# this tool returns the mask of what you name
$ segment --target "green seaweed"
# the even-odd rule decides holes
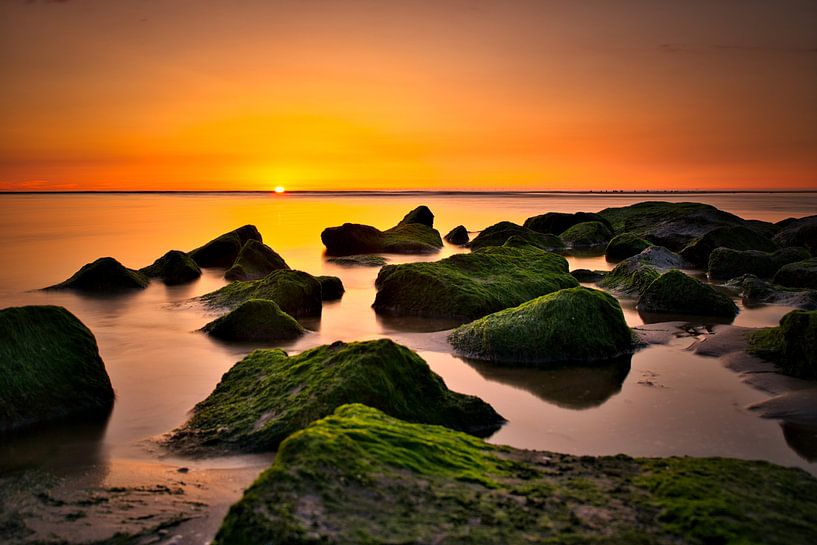
[[[708,273],[711,279],[730,279],[746,274],[752,274],[762,278],[771,278],[782,266],[809,258],[809,252],[803,248],[785,248],[772,253],[753,250],[737,250],[723,247],[719,247],[712,251],[709,257],[708,268]]]
[[[382,231],[372,226],[350,223],[345,223],[341,226],[325,228],[321,234],[321,239],[326,249],[327,256],[343,256],[363,254],[391,253],[402,254],[424,254],[437,252],[443,245],[439,232],[433,228],[433,215],[427,206],[420,206],[409,212],[395,227]]]
[[[614,229],[607,219],[596,213],[579,212],[571,213],[550,212],[548,213],[528,218],[524,223],[524,227],[542,233],[548,233],[556,235],[560,235],[575,225],[588,222],[600,222],[608,229],[612,231]]]
[[[651,265],[642,262],[636,259],[635,260],[634,256],[621,262],[610,272],[601,279],[598,284],[601,287],[626,295],[634,296],[643,293],[660,275],[659,271]]]
[[[140,272],[149,277],[158,278],[162,279],[163,283],[167,285],[177,285],[187,283],[193,281],[201,276],[201,270],[195,262],[187,253],[177,250],[170,250],[149,266],[140,269]]]
[[[230,268],[225,271],[224,277],[229,280],[257,280],[263,278],[275,270],[290,269],[282,257],[270,247],[255,239],[249,239],[242,247],[235,261]]]
[[[778,246],[768,238],[747,227],[738,225],[719,227],[712,230],[690,242],[680,252],[681,256],[694,265],[703,267],[708,263],[711,253],[717,248],[728,248],[736,250],[753,250],[767,252],[774,252]]]
[[[507,241],[513,237],[517,241],[513,244],[518,247],[521,241],[530,246],[550,251],[564,248],[564,244],[558,236],[550,234],[543,234],[513,223],[508,221],[503,221],[490,226],[482,231],[472,240],[467,244],[472,251],[491,246],[501,246],[505,245]]]
[[[274,301],[259,299],[251,299],[242,303],[238,307],[204,326],[202,330],[212,336],[223,340],[236,341],[269,341],[294,339],[303,335],[305,330],[294,318],[282,311]]]
[[[774,276],[774,282],[783,286],[791,288],[798,288],[817,289],[817,258],[811,258],[785,264],[779,269]]]
[[[574,248],[590,247],[606,245],[614,235],[611,229],[604,223],[597,221],[578,223],[561,233],[560,238],[568,245]]]
[[[652,246],[652,243],[632,233],[627,232],[614,236],[608,244],[605,250],[605,257],[607,261],[619,261],[638,254],[648,247]]]
[[[761,329],[749,334],[747,338],[749,345],[749,352],[776,363],[784,373],[800,378],[811,379],[817,379],[817,311],[794,310],[781,318],[779,326]]]
[[[236,281],[213,292],[203,295],[200,299],[206,304],[213,307],[235,308],[243,302],[252,299],[263,299],[275,301],[283,311],[295,317],[310,316],[320,316],[322,307],[322,294],[321,285],[317,278],[305,272],[285,269],[274,271],[260,280],[244,281]]]
[[[646,312],[676,314],[686,314],[700,316],[715,316],[732,318],[738,314],[738,308],[729,296],[717,291],[712,287],[678,270],[672,270],[663,274],[651,283],[642,294],[637,305],[639,311]]]

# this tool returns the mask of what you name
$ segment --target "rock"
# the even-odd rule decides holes
[[[602,222],[610,231],[614,229],[607,219],[598,214],[585,212],[569,213],[550,212],[545,214],[528,218],[524,223],[524,227],[541,233],[548,234],[560,235],[570,228],[581,223],[592,222]]]
[[[408,421],[442,425],[480,435],[489,435],[498,429],[504,421],[489,405],[478,398],[453,392],[447,389],[444,383],[415,352],[388,339],[348,343],[339,342],[314,348],[291,357],[279,349],[255,350],[225,374],[208,398],[196,405],[189,421],[168,438],[168,446],[182,452],[231,451],[251,452],[273,450],[289,435],[330,414],[338,407],[347,403],[364,402],[391,415]]]
[[[528,246],[521,248],[503,246],[485,248],[466,254],[458,254],[436,262],[421,262],[397,265],[387,265],[380,270],[375,284],[378,291],[373,306],[378,313],[397,315],[448,318],[469,321],[502,309],[512,307],[544,294],[578,285],[575,279],[569,275],[567,261],[561,256]]]
[[[680,253],[682,257],[691,263],[699,267],[706,267],[711,252],[717,248],[728,248],[738,250],[754,250],[766,252],[772,252],[777,249],[777,245],[769,239],[744,226],[729,226],[714,229],[689,243]]]
[[[785,220],[779,224],[780,229],[772,240],[781,246],[786,247],[800,246],[808,248],[813,255],[817,255],[817,215],[796,219]]]
[[[660,270],[679,269],[688,269],[692,266],[680,255],[664,247],[655,245],[647,248],[632,258],[644,264],[653,266]]]
[[[455,245],[466,245],[469,241],[469,234],[467,230],[463,225],[459,225],[451,230],[448,234],[445,235],[444,239],[448,242]]]
[[[316,277],[320,284],[321,288],[322,301],[332,301],[341,299],[345,291],[343,284],[340,278],[333,276],[318,276]]]
[[[511,222],[505,221],[493,225],[485,229],[476,236],[468,245],[472,250],[493,246],[503,246],[511,237],[515,237],[515,241],[513,245],[518,247],[523,242],[527,245],[536,247],[545,250],[554,250],[563,248],[564,244],[558,236],[539,233],[518,225]]]
[[[448,338],[449,342],[461,356],[478,360],[520,364],[538,364],[558,362],[585,362],[611,359],[634,352],[635,343],[633,335],[626,323],[620,305],[614,297],[604,292],[583,287],[577,287],[558,291],[489,315],[455,329]]]
[[[817,311],[794,310],[782,317],[778,327],[762,329],[749,334],[748,339],[751,352],[777,364],[783,373],[800,378],[809,379],[817,379]]]
[[[326,260],[337,265],[346,266],[381,267],[387,263],[387,261],[384,257],[373,255],[351,255],[349,256],[331,257]]]
[[[637,307],[640,312],[671,314],[686,314],[700,316],[716,316],[732,318],[738,314],[738,308],[730,297],[719,292],[710,286],[678,270],[672,270],[663,274],[649,285],[639,299]]]
[[[170,250],[161,257],[156,260],[152,265],[140,269],[140,272],[148,277],[159,278],[167,285],[178,285],[188,283],[198,279],[201,275],[201,270],[199,267],[187,253],[177,250]]]
[[[265,299],[275,301],[284,312],[294,317],[315,316],[320,316],[322,307],[322,292],[321,285],[317,278],[305,272],[285,269],[274,271],[262,279],[251,281],[236,281],[220,289],[201,296],[201,300],[206,304],[212,307],[235,308],[240,304],[251,299]]]
[[[817,257],[805,260],[793,262],[782,266],[774,276],[774,282],[785,287],[817,289]]]
[[[645,291],[650,284],[660,276],[658,269],[637,259],[633,257],[626,259],[620,263],[602,279],[598,283],[599,286],[624,295],[634,296],[639,295]]]
[[[223,340],[232,341],[261,342],[266,341],[289,340],[300,337],[306,331],[294,318],[282,311],[274,301],[259,299],[251,299],[242,303],[235,309],[204,326],[201,330],[212,336]]]
[[[249,239],[242,247],[234,263],[225,273],[224,277],[229,280],[257,280],[263,278],[275,270],[290,269],[282,257],[270,247],[255,239]]]
[[[114,393],[94,336],[78,319],[64,308],[55,306],[27,306],[0,309],[0,433],[14,432],[43,423],[67,419],[106,418],[114,402]]]
[[[753,274],[760,277],[771,278],[783,265],[809,258],[809,252],[803,248],[785,248],[772,253],[753,250],[736,250],[722,247],[714,249],[709,257],[708,272],[710,278],[718,280],[726,280],[746,274]]]
[[[254,225],[247,225],[223,234],[200,247],[193,250],[189,253],[191,258],[202,268],[228,268],[234,263],[245,243],[250,240],[262,241],[262,236]]]
[[[327,228],[321,234],[322,241],[326,248],[327,255],[338,256],[384,253],[407,254],[425,254],[438,252],[443,244],[438,231],[433,228],[433,215],[427,207],[421,206],[410,212],[394,227],[385,231],[366,225],[346,223],[341,226]]]
[[[569,273],[578,281],[582,283],[595,283],[601,281],[608,273],[607,271],[583,269],[575,269]]]
[[[780,545],[809,545],[817,541],[817,479],[798,468],[785,468],[767,462],[716,458],[681,457],[636,459],[623,455],[599,457],[569,455],[494,445],[445,428],[404,422],[362,405],[346,405],[284,441],[273,463],[230,509],[212,545],[255,543],[324,543],[338,545],[398,543],[419,545],[448,544],[517,545],[536,543],[679,544],[729,544],[765,542]]]
[[[605,257],[607,261],[616,262],[638,254],[652,245],[649,241],[631,233],[623,233],[611,239],[606,248],[605,253]]]
[[[125,267],[115,259],[111,257],[103,257],[83,266],[70,278],[58,284],[51,286],[45,289],[67,289],[90,293],[105,294],[145,289],[149,283],[149,279],[142,273]]]
[[[613,232],[605,223],[594,221],[576,224],[562,233],[559,237],[569,246],[575,248],[583,248],[607,245],[610,240],[613,236]]]
[[[746,305],[772,304],[795,307],[803,309],[817,309],[817,290],[790,288],[773,284],[763,280],[753,275],[744,275],[731,280],[725,284],[739,293]]]

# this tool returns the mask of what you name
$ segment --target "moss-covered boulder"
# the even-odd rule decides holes
[[[672,270],[663,274],[649,285],[639,299],[637,306],[639,311],[652,313],[724,317],[732,318],[738,314],[738,308],[729,296],[719,292],[710,286],[678,270]]]
[[[248,281],[237,281],[205,295],[200,298],[204,303],[212,307],[235,308],[240,304],[251,299],[265,299],[275,301],[283,311],[295,317],[312,316],[320,316],[322,308],[322,291],[319,279],[305,272],[285,269],[274,271],[260,280]]]
[[[607,261],[616,262],[638,254],[653,244],[650,242],[632,233],[622,233],[612,238],[605,249],[605,257]]]
[[[728,248],[738,250],[754,250],[766,252],[774,252],[778,246],[770,239],[745,226],[729,226],[714,229],[690,242],[686,247],[681,250],[680,255],[689,262],[701,268],[707,265],[710,255],[715,248]]]
[[[224,277],[229,280],[257,280],[263,278],[275,270],[289,269],[290,268],[281,256],[270,247],[257,240],[251,239],[243,245],[234,263],[225,273]]]
[[[273,463],[230,509],[212,544],[217,545],[252,545],[260,543],[320,543],[348,545],[383,543],[469,545],[587,544],[730,545],[763,543],[770,545],[809,545],[817,540],[817,479],[800,469],[785,468],[764,462],[714,458],[678,458],[634,459],[626,456],[594,457],[521,450],[489,444],[465,434],[435,426],[406,423],[363,405],[347,405],[284,441]]]
[[[225,315],[220,317],[204,326],[202,330],[211,336],[220,339],[229,341],[254,342],[289,340],[297,338],[304,334],[305,330],[294,318],[282,311],[274,301],[259,299],[249,299]]]
[[[189,252],[192,259],[202,268],[228,268],[234,263],[245,243],[250,240],[262,241],[262,236],[254,225],[245,225],[232,231],[223,234],[201,246]]]
[[[322,301],[333,301],[341,299],[345,291],[342,281],[339,277],[324,275],[322,276],[317,276],[316,278],[320,284],[321,288]]]
[[[740,295],[746,305],[750,306],[764,304],[770,304],[794,307],[807,310],[817,309],[817,290],[798,288],[789,288],[772,283],[750,274],[730,279],[725,285]]]
[[[779,224],[780,228],[773,238],[776,243],[784,247],[795,247],[800,246],[808,248],[813,255],[817,255],[817,215],[796,219],[791,219]]]
[[[503,246],[509,239],[514,238],[513,246],[527,245],[550,251],[563,248],[564,244],[559,237],[549,234],[544,234],[536,232],[508,221],[502,221],[483,230],[472,240],[467,244],[471,249],[475,250],[491,246]]]
[[[644,292],[650,284],[660,276],[658,269],[653,266],[637,260],[628,258],[620,263],[599,281],[599,286],[623,295],[636,296]]]
[[[817,311],[795,310],[783,316],[778,327],[761,329],[748,334],[749,350],[758,355],[776,363],[784,373],[797,377],[807,379],[817,379]]]
[[[773,252],[764,252],[753,250],[736,250],[722,247],[714,249],[709,257],[708,268],[709,277],[716,280],[726,280],[746,274],[753,274],[759,277],[770,278],[784,265],[809,258],[809,252],[804,248],[786,248]]]
[[[817,289],[817,257],[805,260],[793,262],[782,266],[774,276],[774,282],[785,287],[796,288],[800,288]]]
[[[327,228],[321,234],[321,239],[326,249],[327,255],[336,256],[385,253],[406,254],[425,254],[437,252],[443,245],[439,232],[433,228],[433,215],[427,207],[421,206],[411,211],[394,227],[385,231],[366,225],[347,223],[340,226]]]
[[[607,245],[613,236],[613,233],[606,224],[598,221],[591,221],[577,224],[569,228],[560,235],[560,237],[564,243],[573,248],[586,248]]]
[[[149,278],[139,271],[127,268],[114,258],[110,257],[103,257],[83,266],[73,275],[68,279],[58,284],[45,288],[59,290],[64,289],[97,294],[110,294],[145,289],[149,283]]]
[[[595,283],[601,281],[608,273],[608,271],[584,269],[575,269],[569,272],[577,281],[584,283]]]
[[[459,225],[451,230],[445,235],[444,239],[448,242],[455,245],[464,245],[468,243],[470,239],[469,234],[467,230],[463,225]]]
[[[588,213],[584,212],[570,213],[550,212],[545,214],[528,218],[524,223],[524,227],[541,233],[559,235],[574,226],[582,223],[591,222],[599,222],[604,224],[609,230],[613,230],[612,226],[607,219],[596,213]]]
[[[187,253],[177,250],[170,250],[165,254],[149,266],[142,268],[139,272],[151,278],[159,278],[167,285],[178,285],[188,283],[198,279],[201,275],[201,270],[195,262]]]
[[[561,256],[528,246],[520,248],[501,246],[486,248],[466,254],[458,254],[436,262],[423,262],[386,266],[380,270],[375,284],[378,291],[373,306],[377,313],[447,318],[469,321],[502,309],[515,306],[533,298],[565,288],[575,287],[579,283],[569,274],[567,261]]]
[[[108,415],[114,400],[114,393],[93,334],[74,316],[64,308],[55,306],[29,306],[0,309],[0,434],[19,430],[39,424],[57,420],[80,418],[103,418]]]
[[[353,267],[357,266],[366,267],[381,267],[387,263],[387,259],[382,256],[362,254],[364,255],[356,255],[331,257],[326,260],[337,265],[348,267]]]
[[[168,438],[168,445],[177,450],[194,451],[208,448],[225,451],[254,451],[273,450],[289,435],[330,414],[338,407],[347,403],[363,403],[406,421],[438,424],[479,435],[487,435],[497,430],[504,421],[490,406],[476,397],[451,392],[438,375],[434,374],[424,360],[411,350],[388,339],[348,343],[339,342],[311,349],[291,357],[281,350],[256,350],[228,371],[208,398],[196,405],[189,421]]]
[[[542,364],[557,362],[585,362],[611,359],[633,352],[635,344],[633,335],[626,323],[619,302],[608,293],[583,287],[576,287],[558,291],[489,315],[459,327],[450,334],[448,340],[458,353],[467,358],[505,363]]]

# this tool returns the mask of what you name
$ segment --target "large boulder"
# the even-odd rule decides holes
[[[778,246],[768,238],[745,226],[728,226],[714,229],[690,242],[686,247],[681,250],[680,255],[685,259],[696,266],[702,268],[707,265],[710,255],[715,248],[728,248],[738,250],[753,250],[767,252],[774,252]]]
[[[208,398],[196,405],[189,421],[169,437],[168,445],[176,451],[257,451],[274,450],[283,439],[320,418],[330,415],[338,407],[347,403],[364,403],[407,421],[441,425],[479,435],[489,435],[498,429],[504,421],[489,405],[478,398],[450,391],[443,382],[415,352],[388,339],[348,343],[339,342],[314,348],[292,357],[277,349],[255,350],[225,374]]]
[[[202,330],[211,336],[225,341],[258,342],[288,340],[297,338],[304,334],[305,330],[294,318],[282,311],[274,301],[259,299],[249,299],[228,313],[205,325]]]
[[[795,310],[783,316],[778,327],[767,328],[752,332],[748,336],[750,351],[776,363],[784,373],[804,379],[817,379],[817,311]]]
[[[817,309],[817,290],[798,288],[787,288],[762,279],[750,274],[746,274],[732,279],[726,283],[727,287],[734,290],[743,300],[745,305],[754,306],[765,304],[770,304],[795,307],[808,310]]]
[[[563,248],[564,244],[559,237],[549,234],[544,234],[536,232],[508,221],[502,221],[483,230],[472,240],[466,245],[473,250],[493,246],[503,246],[509,239],[514,238],[514,247],[524,244],[551,251]]]
[[[588,222],[602,222],[608,229],[613,230],[612,226],[607,219],[596,213],[588,213],[584,212],[570,213],[551,212],[544,214],[528,218],[524,223],[524,227],[541,233],[559,235],[575,225]]]
[[[578,223],[562,233],[560,237],[564,243],[573,248],[584,248],[600,246],[606,246],[614,235],[611,229],[604,223],[597,221]]]
[[[282,257],[270,247],[257,240],[251,239],[243,245],[234,263],[225,273],[224,277],[229,280],[257,280],[263,278],[275,270],[291,269]]]
[[[250,240],[262,241],[262,236],[254,225],[247,225],[223,234],[200,247],[188,252],[192,258],[201,268],[228,268],[234,263],[245,243]]]
[[[817,255],[817,215],[796,219],[785,220],[779,224],[781,229],[774,235],[774,241],[781,246],[786,247],[799,246],[803,246],[809,249],[811,253]]]
[[[650,242],[632,233],[622,233],[612,238],[605,249],[605,257],[607,261],[617,262],[640,253],[644,250],[653,245]]]
[[[321,287],[321,296],[323,301],[333,301],[341,299],[345,291],[343,284],[340,278],[335,276],[322,275],[316,277]]]
[[[641,295],[653,281],[659,277],[662,271],[679,268],[685,268],[689,266],[679,255],[661,246],[649,246],[640,253],[623,260],[609,273],[599,281],[599,286],[623,295],[630,296]]]
[[[502,246],[486,248],[466,254],[458,254],[436,262],[422,262],[385,266],[380,270],[375,284],[378,291],[373,306],[378,313],[459,319],[469,321],[502,309],[515,306],[533,298],[565,288],[575,287],[579,283],[569,274],[567,261],[561,256],[528,246],[520,248]]]
[[[433,228],[433,215],[427,207],[421,206],[411,211],[394,227],[385,231],[366,225],[347,223],[337,227],[330,227],[321,232],[321,239],[326,248],[327,255],[336,256],[385,253],[404,254],[426,254],[438,252],[443,244],[439,232]]]
[[[635,344],[633,335],[626,323],[619,303],[614,297],[604,292],[583,287],[577,287],[558,291],[489,315],[459,327],[450,334],[448,340],[458,353],[467,358],[508,363],[540,364],[558,362],[585,362],[611,359],[633,352]]]
[[[491,444],[455,431],[436,426],[406,423],[364,405],[346,405],[285,440],[271,465],[230,509],[212,545],[323,543],[337,545],[379,544],[524,545],[535,543],[692,545],[762,543],[773,545],[809,545],[817,541],[817,479],[801,469],[780,467],[766,462],[716,458],[681,457],[636,459],[624,455],[595,457],[526,450]]]
[[[773,252],[765,252],[753,250],[738,250],[723,247],[714,249],[709,257],[708,268],[709,277],[716,280],[726,280],[746,274],[753,274],[759,277],[770,278],[783,266],[789,263],[808,259],[810,253],[804,248],[786,248]]]
[[[319,280],[306,272],[283,269],[274,271],[267,276],[259,280],[249,281],[236,281],[213,292],[203,295],[200,299],[206,304],[212,307],[234,308],[242,303],[251,299],[265,299],[275,301],[283,311],[295,317],[312,316],[320,316],[322,308],[322,289]]]
[[[793,262],[782,266],[774,276],[774,282],[785,287],[796,288],[800,288],[817,289],[817,257],[805,260]]]
[[[145,289],[149,283],[149,279],[141,272],[127,268],[115,259],[111,257],[103,257],[83,266],[73,275],[68,279],[58,284],[45,288],[59,290],[64,289],[97,294],[110,294]]]
[[[445,235],[444,239],[448,242],[455,245],[464,245],[468,243],[470,239],[469,234],[466,228],[462,225],[458,225],[458,226],[452,229],[449,233]]]
[[[94,336],[79,320],[64,308],[55,306],[29,306],[0,309],[0,434],[19,430],[39,424],[58,420],[81,418],[103,418],[108,415],[114,401],[114,393]]]
[[[152,264],[139,270],[139,272],[151,278],[159,278],[167,285],[178,285],[192,282],[201,276],[201,270],[195,262],[187,253],[177,250],[170,250]]]
[[[717,291],[712,287],[678,270],[670,270],[652,282],[642,294],[638,302],[637,307],[640,312],[685,315],[710,316],[732,318],[738,314],[738,308],[729,296]]]

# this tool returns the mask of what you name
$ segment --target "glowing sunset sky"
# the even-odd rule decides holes
[[[514,1],[438,0],[428,2],[296,0],[0,0],[0,189],[273,189],[449,188],[454,189],[620,189],[817,188],[817,0],[654,0]]]

